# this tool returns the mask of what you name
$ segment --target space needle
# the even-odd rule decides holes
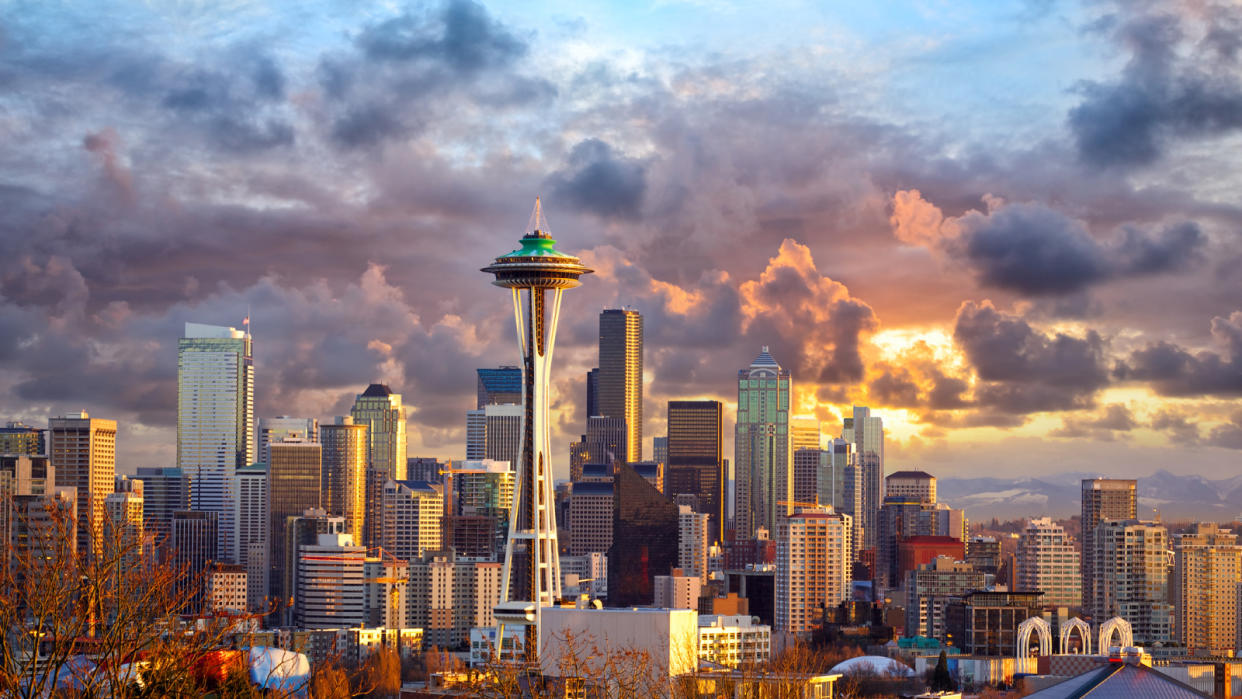
[[[548,396],[554,343],[563,291],[580,285],[579,276],[593,272],[572,255],[556,250],[541,209],[538,197],[520,248],[501,256],[480,271],[495,275],[494,285],[511,289],[518,340],[523,357],[523,390],[524,410],[517,473],[501,580],[500,601],[493,612],[498,624],[496,652],[499,656],[507,629],[522,628],[525,652],[532,661],[541,651],[538,632],[542,608],[557,604],[562,594],[556,528],[554,483],[551,472],[550,428]]]

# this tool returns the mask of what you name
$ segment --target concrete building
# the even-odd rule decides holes
[[[627,451],[628,428],[624,418],[607,416],[592,416],[587,419],[585,442],[585,456],[583,464],[602,464],[611,466],[617,463],[626,463],[630,460]]]
[[[625,673],[628,679],[634,679],[640,673],[649,673],[651,681],[694,673],[698,664],[698,615],[696,611],[685,609],[628,608],[622,609],[586,609],[563,607],[551,607],[543,610],[543,621],[539,630],[543,652],[538,656],[543,674],[549,677],[566,677],[571,672],[584,679],[610,681],[607,672]],[[641,651],[627,656],[635,660],[632,664],[624,662],[620,654],[590,653],[591,648]],[[580,662],[571,661],[572,655],[581,658]]]
[[[718,401],[669,401],[667,405],[666,487],[661,490],[672,498],[682,494],[694,494],[697,502],[696,511],[710,515],[707,535],[711,542],[721,541],[726,515],[724,494],[727,478],[723,456],[723,405]]]
[[[406,415],[401,394],[393,393],[388,386],[376,383],[368,386],[363,393],[357,395],[351,414],[355,424],[367,426],[369,443],[368,467],[387,471],[390,478],[400,481],[406,479],[407,454]]]
[[[775,601],[775,630],[804,636],[820,622],[821,609],[834,607],[851,598],[853,547],[851,541],[853,526],[850,516],[831,512],[828,508],[803,508],[782,521],[778,528]]]
[[[117,423],[113,420],[92,418],[84,411],[77,414],[49,419],[49,458],[55,472],[56,486],[76,488],[77,550],[82,554],[99,552],[102,545],[107,496],[115,488]]]
[[[948,630],[946,612],[951,601],[971,591],[984,589],[986,583],[985,574],[974,569],[969,563],[942,556],[907,573],[905,584],[906,636],[919,636],[947,640]]]
[[[1016,559],[1016,585],[1018,589],[1043,591],[1042,602],[1050,606],[1082,607],[1080,556],[1073,543],[1066,534],[1064,528],[1047,517],[1029,520],[1018,541]]]
[[[524,407],[519,403],[513,404],[489,404],[477,409],[467,411],[467,431],[466,460],[493,460],[513,464],[518,463],[521,435],[521,423],[524,413]]]
[[[844,419],[841,438],[853,445],[854,475],[857,484],[858,504],[855,510],[855,516],[859,521],[858,527],[863,533],[863,540],[860,549],[875,549],[878,545],[878,532],[877,521],[883,500],[884,452],[884,432],[882,418],[871,415],[869,407],[853,406],[852,417]]]
[[[270,456],[269,447],[271,443],[287,439],[302,440],[313,442],[319,442],[319,422],[317,418],[301,417],[279,416],[273,417],[259,418],[257,431],[258,437],[258,463],[270,464]]]
[[[1098,478],[1081,480],[1081,540],[1080,544],[1082,580],[1081,586],[1084,610],[1090,615],[1098,593],[1094,587],[1096,576],[1094,566],[1095,543],[1094,538],[1096,528],[1102,520],[1128,520],[1137,518],[1137,481],[1133,479],[1113,479]]]
[[[47,456],[46,430],[26,425],[20,422],[10,421],[0,428],[0,454],[10,455]]]
[[[383,523],[381,537],[381,546],[397,558],[409,561],[418,560],[428,552],[439,548],[442,540],[441,523],[444,511],[443,487],[420,481],[409,481],[399,482],[390,480],[383,488]]]
[[[608,559],[606,553],[595,552],[580,556],[560,556],[560,562],[562,581],[562,588],[567,599],[573,597],[572,588],[577,586],[579,595],[585,593],[596,599],[606,599],[608,595]]]
[[[220,559],[229,562],[237,561],[236,536],[232,505],[235,495],[232,490],[234,471],[255,462],[258,454],[254,420],[254,370],[252,339],[248,330],[186,322],[184,333],[178,344],[178,396],[177,465],[189,480],[190,510],[217,512]]]
[[[1176,615],[1177,640],[1190,652],[1202,651],[1222,657],[1237,649],[1237,637],[1239,632],[1238,591],[1242,581],[1242,549],[1235,534],[1212,523],[1197,523],[1193,531],[1179,536],[1174,549],[1174,577],[1171,591]]]
[[[624,420],[626,433],[622,461],[643,461],[643,320],[638,311],[630,308],[604,309],[599,316],[599,366],[597,396],[599,415]]]
[[[318,545],[320,535],[344,535],[345,523],[343,518],[330,516],[321,508],[310,508],[300,515],[287,518],[283,539],[286,543],[283,558],[273,560],[273,566],[278,572],[272,575],[271,583],[274,590],[273,595],[281,603],[275,611],[276,625],[291,625],[296,623],[296,608],[290,605],[296,599],[299,583],[299,556],[302,547]]]
[[[144,534],[143,512],[144,508],[143,482],[124,475],[118,475],[115,482],[116,491],[107,495],[105,499],[105,511],[104,536],[102,550],[111,554],[121,554],[121,565],[128,567],[138,565],[147,547],[147,540]]]
[[[789,504],[779,504],[792,500],[792,477],[789,427],[789,415],[793,386],[790,373],[778,364],[765,346],[749,367],[738,372],[738,397],[735,442],[735,499],[734,514],[737,539],[753,539],[758,527],[774,531],[781,516],[791,511]]]
[[[569,507],[569,527],[570,531],[569,552],[571,556],[582,556],[595,552],[607,553],[613,545],[614,490],[612,482],[594,482],[580,481],[574,484]]]
[[[932,556],[908,565],[904,570],[901,565],[900,544],[915,537],[950,537],[961,542],[962,550],[951,554],[961,559],[964,555],[968,524],[964,511],[952,508],[943,503],[929,502],[918,496],[910,497],[893,496],[885,498],[880,514],[876,519],[877,531],[875,537],[876,547],[874,578],[882,589],[893,589],[900,585],[905,571],[913,568],[917,563],[926,562],[936,555],[951,552],[947,550],[933,551]]]
[[[451,551],[429,551],[419,559],[410,563],[410,572],[408,617],[410,625],[424,630],[424,642],[429,647],[451,648],[467,643],[471,628],[494,626],[496,622],[493,611],[500,600],[501,563],[461,559]]]
[[[248,586],[246,570],[240,566],[229,564],[216,564],[211,566],[206,575],[206,595],[205,612],[225,612],[244,613],[248,612]]]
[[[698,618],[698,629],[699,637],[698,656],[700,661],[734,668],[755,666],[769,661],[771,656],[771,627],[756,622],[755,618],[748,615],[706,615],[700,614]]]
[[[916,500],[931,503],[937,503],[937,490],[935,477],[923,471],[908,470],[894,472],[885,477],[885,497],[899,497],[906,500]]]
[[[951,602],[946,611],[946,627],[963,654],[985,656],[1011,656],[1015,653],[1019,625],[1028,618],[1039,615],[1042,604],[1039,591],[972,591]]]
[[[300,544],[297,548],[296,590],[294,612],[295,624],[301,628],[338,628],[364,625],[367,621],[365,598],[365,547],[355,545],[351,534],[320,534],[315,544]]]
[[[702,592],[702,581],[696,576],[690,575],[678,568],[674,568],[669,575],[656,575],[653,582],[653,607],[672,609],[698,609],[699,599]]]
[[[1130,623],[1136,644],[1147,646],[1156,643],[1168,643],[1173,637],[1172,607],[1168,602],[1168,533],[1164,525],[1132,519],[1124,520],[1105,519],[1096,526],[1094,533],[1094,597],[1090,615],[1098,623],[1118,615]]]
[[[821,425],[816,417],[790,417],[791,454],[801,449],[821,449]]]
[[[687,575],[696,577],[706,584],[708,574],[708,551],[711,544],[709,537],[711,528],[710,517],[707,513],[694,512],[688,506],[679,506],[679,534],[678,538],[679,556],[679,566]]]
[[[272,562],[270,554],[272,527],[268,486],[268,467],[264,462],[236,470],[234,478],[234,492],[238,493],[234,505],[234,519],[237,525],[237,538],[238,564],[246,572],[247,594],[246,609],[253,612],[265,612],[265,599],[271,592],[271,577]]]
[[[323,425],[320,429],[320,440],[322,447],[321,499],[323,508],[332,516],[343,517],[346,521],[346,531],[354,537],[356,542],[362,543],[364,539],[366,480],[370,443],[368,426],[364,424],[355,424],[353,416],[337,417],[333,423]]]

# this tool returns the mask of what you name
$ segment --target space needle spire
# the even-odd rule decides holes
[[[540,650],[538,630],[542,608],[555,605],[561,597],[561,586],[550,445],[548,397],[553,350],[563,290],[579,286],[579,276],[594,272],[581,264],[579,259],[556,249],[541,208],[538,197],[520,248],[501,256],[481,271],[495,275],[494,284],[512,290],[518,343],[522,353],[524,413],[514,495],[502,573],[500,602],[493,612],[500,628],[495,652],[500,653],[507,628],[521,627],[528,658],[537,658]]]

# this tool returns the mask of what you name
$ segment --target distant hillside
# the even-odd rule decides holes
[[[996,518],[1003,520],[1049,515],[1055,517],[1068,517],[1081,512],[1080,494],[1081,480],[1096,474],[1064,473],[1030,478],[1007,479],[997,478],[938,478],[939,500],[966,511],[973,523]],[[1214,481],[1195,475],[1177,475],[1162,469],[1149,477],[1138,478],[1139,518],[1149,519],[1157,507],[1162,519],[1228,521],[1239,517],[1242,512],[1242,476]]]

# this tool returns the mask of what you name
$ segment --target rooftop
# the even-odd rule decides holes
[[[369,385],[361,395],[364,397],[387,397],[392,395],[393,393],[387,385],[376,383],[374,383]]]
[[[894,472],[888,475],[886,479],[900,478],[919,479],[935,479],[935,477],[930,474],[923,471],[915,470],[905,470]]]
[[[1208,697],[1212,695],[1202,693],[1157,671],[1142,665],[1125,663],[1110,663],[1029,695],[1027,699],[1077,699],[1084,696],[1093,699],[1132,699],[1137,696],[1152,699],[1174,699]]]

